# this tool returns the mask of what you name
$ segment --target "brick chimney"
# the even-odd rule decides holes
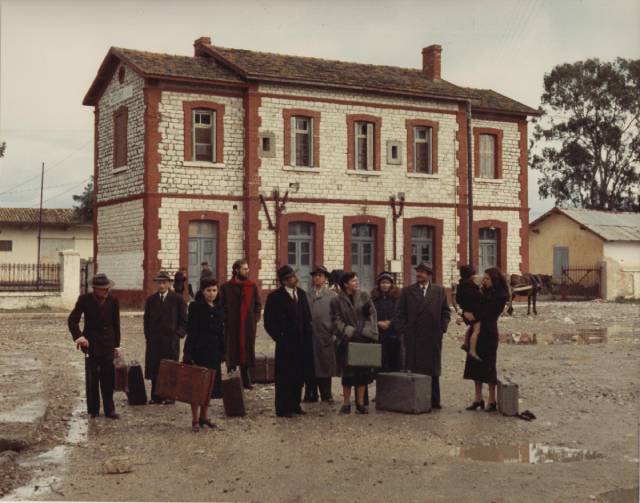
[[[431,80],[441,80],[441,57],[442,47],[439,45],[432,45],[427,47],[423,48],[422,52],[423,60],[423,73]]]
[[[197,56],[202,56],[207,55],[203,52],[202,48],[202,45],[211,45],[211,38],[209,37],[200,37],[194,41],[194,56],[199,57]]]

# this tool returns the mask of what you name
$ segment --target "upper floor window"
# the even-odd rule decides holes
[[[360,170],[374,170],[374,124],[367,122],[355,122],[355,132],[354,136],[355,142],[355,169]]]
[[[300,166],[313,167],[313,120],[308,117],[295,116],[291,118],[291,166]]]
[[[497,128],[473,127],[474,177],[481,179],[502,179],[502,156],[503,130]]]
[[[8,252],[12,251],[12,241],[10,240],[0,240],[0,251],[4,251]]]
[[[126,166],[128,161],[128,146],[127,133],[128,111],[126,107],[120,107],[114,114],[114,125],[113,148],[113,164],[114,168]]]
[[[424,173],[431,174],[433,173],[432,164],[432,139],[433,135],[431,127],[421,127],[414,127],[414,165],[416,173]]]
[[[192,111],[193,116],[192,125],[192,161],[201,161],[216,162],[215,155],[216,149],[215,140],[216,142],[215,131],[215,112],[211,110],[196,109]]]
[[[496,136],[491,134],[479,134],[479,172],[480,178],[496,178]]]

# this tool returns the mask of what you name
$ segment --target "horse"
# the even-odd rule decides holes
[[[525,273],[522,275],[512,274],[510,277],[510,293],[507,312],[509,315],[513,315],[513,300],[517,294],[527,295],[527,315],[531,315],[531,308],[533,305],[533,314],[537,315],[536,303],[538,294],[544,291],[551,291],[552,284],[551,283],[552,277],[548,275]]]

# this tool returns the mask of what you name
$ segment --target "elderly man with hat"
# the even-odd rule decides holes
[[[162,271],[153,279],[157,286],[157,292],[147,298],[144,310],[144,334],[146,342],[145,363],[145,378],[152,381],[150,404],[172,404],[173,400],[164,400],[156,394],[156,383],[161,359],[166,359],[178,361],[180,352],[179,339],[185,337],[187,325],[186,304],[182,296],[177,294],[170,289],[172,278],[167,272]]]
[[[88,414],[93,418],[99,416],[100,404],[100,394],[102,396],[104,416],[113,419],[119,419],[113,400],[113,396],[115,380],[114,358],[118,355],[120,343],[120,328],[119,305],[118,300],[110,295],[110,290],[115,284],[104,274],[96,274],[92,280],[92,292],[80,295],[74,308],[68,318],[68,327],[77,347],[85,353],[86,397]],[[80,330],[80,320],[84,315],[84,328]]]
[[[305,376],[309,371],[312,360],[312,348],[311,343],[312,337],[311,314],[305,291],[298,287],[298,278],[293,268],[288,264],[278,269],[277,274],[281,286],[267,297],[264,314],[264,326],[268,334],[276,342],[275,359],[275,408],[277,417],[291,417],[296,414],[305,414],[300,405],[302,387]]]
[[[432,379],[432,390],[431,394],[432,408],[441,409],[439,378],[441,374],[441,359],[443,335],[447,330],[451,315],[444,288],[433,283],[433,270],[430,264],[422,262],[416,266],[416,283],[402,289],[396,308],[396,320],[394,324],[403,337],[404,367],[412,372],[429,375]]]
[[[331,380],[333,376],[337,374],[336,364],[335,339],[332,328],[331,311],[331,300],[337,296],[336,292],[329,289],[327,283],[330,273],[324,266],[319,265],[311,272],[312,282],[312,287],[307,293],[307,298],[311,313],[312,323],[313,373],[305,379],[304,402],[318,402],[318,388],[322,402],[332,403]]]

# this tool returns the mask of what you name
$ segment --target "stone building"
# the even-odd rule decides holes
[[[424,260],[433,264],[437,281],[449,286],[457,278],[456,265],[468,262],[468,238],[472,236],[473,261],[482,268],[495,264],[510,274],[528,270],[527,117],[538,112],[496,92],[460,87],[441,79],[441,47],[435,44],[422,50],[422,70],[351,63],[218,47],[205,37],[195,40],[193,57],[158,54],[111,47],[82,103],[95,108],[95,178],[97,197],[94,246],[97,269],[115,279],[121,297],[136,305],[152,287],[152,277],[159,268],[173,271],[184,265],[196,283],[200,261],[208,261],[221,281],[229,278],[232,261],[244,255],[263,290],[274,288],[276,266],[291,262],[304,279],[314,263],[357,271],[367,288],[381,269],[393,269],[401,283],[412,281],[412,264]],[[467,136],[471,124],[473,220],[469,234]],[[467,119],[467,102],[471,105],[472,119]]]

